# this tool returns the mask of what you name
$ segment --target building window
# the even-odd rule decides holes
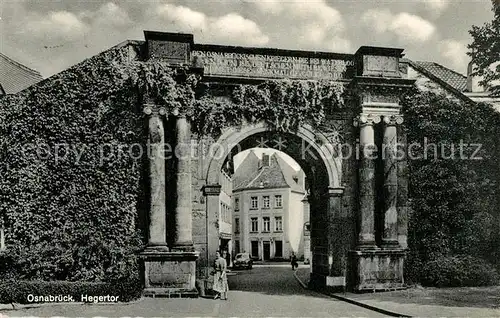
[[[251,209],[258,209],[258,197],[251,197]]]
[[[283,246],[282,241],[277,241],[279,240],[275,241],[275,257],[283,257]]]
[[[282,196],[280,195],[276,195],[275,198],[275,207],[282,207]]]
[[[275,230],[276,232],[280,232],[283,231],[282,222],[282,218],[280,215],[279,217],[275,217]]]
[[[251,218],[251,232],[258,232],[258,218],[254,217],[255,218]]]
[[[270,232],[270,218],[268,217],[263,217],[263,232]]]
[[[239,218],[235,218],[235,233],[239,233],[240,231],[239,222]]]
[[[240,242],[239,240],[235,240],[235,254],[241,253],[240,252]]]
[[[268,196],[263,196],[263,208],[269,208],[270,206],[270,197]]]
[[[235,205],[234,209],[235,211],[239,211],[239,198],[235,198],[234,205]]]

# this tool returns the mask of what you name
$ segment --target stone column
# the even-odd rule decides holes
[[[398,159],[398,176],[397,206],[398,222],[397,228],[398,234],[398,242],[401,248],[407,249],[408,215],[409,206],[408,195],[408,180],[409,176],[408,171],[408,161],[407,138],[401,126],[398,126],[398,138],[400,146],[399,151],[402,151],[403,157]]]
[[[373,125],[380,122],[380,117],[375,115],[369,115],[361,114],[356,123],[360,128],[360,152],[359,175],[360,226],[360,230],[358,238],[358,247],[362,249],[372,249],[376,248],[375,235],[375,164],[374,160],[376,155],[376,151]]]
[[[397,159],[396,155],[397,147],[397,129],[396,124],[401,124],[404,119],[400,116],[393,116],[384,116],[384,129],[382,150],[384,166],[384,229],[382,237],[382,247],[387,248],[394,248],[399,246],[398,241],[398,229],[397,224],[398,220],[397,205],[398,182],[397,173]]]
[[[0,250],[5,250],[5,241],[4,230],[4,226],[2,226],[4,225],[0,226]]]
[[[176,217],[176,238],[174,246],[180,248],[193,248],[192,229],[192,192],[191,159],[191,136],[190,125],[185,116],[179,115],[176,121],[176,144],[175,153],[177,165],[176,174],[176,207],[175,211]]]
[[[166,222],[165,173],[165,160],[164,147],[165,139],[163,122],[161,116],[165,115],[166,112],[164,108],[159,108],[154,105],[144,105],[144,113],[149,116],[148,130],[149,162],[150,190],[149,234],[148,239],[148,246],[166,246]]]

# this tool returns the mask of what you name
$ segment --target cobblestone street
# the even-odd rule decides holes
[[[159,298],[155,299],[147,298],[133,304],[102,305],[57,305],[3,312],[9,316],[124,316],[139,316],[146,317],[157,316],[180,317],[267,317],[271,316],[292,317],[383,317],[381,314],[310,291],[304,290],[294,277],[290,266],[283,264],[282,265],[262,266],[257,265],[251,270],[244,270],[232,272],[229,278],[230,289],[228,301],[199,298],[195,299],[169,299]]]

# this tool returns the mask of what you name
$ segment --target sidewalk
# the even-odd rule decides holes
[[[411,293],[407,291],[399,291],[396,297],[396,292],[387,292],[370,294],[340,293],[331,295],[332,297],[343,300],[366,307],[399,314],[412,317],[491,317],[500,318],[500,303],[498,308],[484,308],[468,306],[460,306],[457,304],[451,306],[434,304],[432,297],[411,297],[416,293]],[[295,276],[303,286],[307,286],[309,278],[309,268],[306,269],[302,268],[297,271]],[[428,304],[424,304],[428,300]]]

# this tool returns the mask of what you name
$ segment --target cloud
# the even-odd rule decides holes
[[[417,2],[423,3],[425,8],[430,12],[436,14],[434,15],[439,15],[445,11],[447,9],[451,2],[450,0],[417,0]]]
[[[414,39],[418,41],[423,42],[427,40],[434,34],[435,30],[435,26],[430,22],[418,16],[407,13],[399,13],[395,18],[391,24],[391,30],[402,38],[410,41]]]
[[[293,32],[299,45],[312,49],[326,48],[338,51],[349,51],[351,47],[350,42],[344,37],[345,23],[341,13],[336,9],[327,4],[325,0],[317,0],[312,3],[308,1],[300,0],[289,0],[285,1],[275,0],[268,0],[264,1],[252,1],[251,3],[264,15],[270,15],[274,16],[274,22],[282,28],[281,32]]]
[[[187,7],[169,4],[163,4],[153,8],[153,13],[178,31],[194,33],[204,41],[209,41],[235,44],[258,45],[263,45],[269,43],[269,37],[265,35],[254,21],[247,19],[236,13],[230,13],[222,16],[214,17],[208,16],[204,13],[193,10]]]
[[[454,69],[460,72],[464,73],[468,63],[469,59],[467,55],[467,44],[462,42],[451,39],[445,39],[440,42],[438,47],[440,54],[451,62]]]
[[[369,9],[362,16],[362,20],[367,27],[374,28],[376,32],[381,33],[390,32],[398,36],[399,39],[406,42],[424,42],[430,39],[434,35],[436,28],[432,23],[424,19],[419,16],[403,12],[394,15],[389,9]]]
[[[232,40],[234,44],[240,42],[256,45],[263,45],[269,43],[269,37],[263,34],[258,25],[253,21],[246,19],[235,13],[229,13],[229,14],[213,20],[209,26],[209,30],[214,33],[214,35],[222,40],[225,38]]]
[[[204,13],[198,12],[191,9],[187,7],[182,6],[178,6],[170,4],[163,4],[165,5],[160,5],[153,9],[158,16],[166,20],[166,22],[173,24],[186,31],[196,32],[208,28],[207,18]]]
[[[44,16],[37,14],[31,14],[25,17],[25,22],[22,27],[22,32],[30,36],[50,38],[59,37],[70,39],[74,39],[83,35],[88,29],[87,25],[73,13],[66,11],[57,11],[53,12],[49,12],[48,15]]]
[[[129,26],[132,22],[127,12],[122,8],[116,4],[111,2],[102,5],[99,9],[93,16],[93,24],[98,25],[107,25],[119,27],[124,27]]]

